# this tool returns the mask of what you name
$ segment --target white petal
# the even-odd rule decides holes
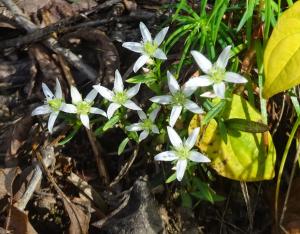
[[[126,93],[129,99],[136,95],[139,91],[140,87],[141,84],[138,84],[134,86],[129,89],[128,90]]]
[[[62,103],[60,110],[67,113],[77,113],[77,109],[76,106],[75,106],[71,104]]]
[[[92,103],[96,97],[98,93],[97,90],[93,89],[87,94],[87,95],[84,100],[85,101],[89,103]]]
[[[196,142],[199,134],[200,128],[198,127],[199,128],[195,128],[189,136],[184,143],[184,146],[188,148],[189,150],[192,149]]]
[[[159,48],[157,48],[154,53],[153,56],[153,57],[163,60],[167,60],[167,57],[165,53]]]
[[[140,142],[146,138],[149,134],[149,132],[145,130],[143,131],[142,131],[139,137],[139,142]]]
[[[146,64],[149,59],[149,56],[147,55],[143,55],[141,56],[140,56],[137,60],[134,65],[133,70],[135,73],[143,66]]]
[[[128,100],[123,104],[126,108],[134,110],[143,110],[138,106],[133,102],[134,101]]]
[[[144,112],[140,110],[141,111],[137,111],[138,115],[141,120],[143,120],[147,119],[147,117],[145,113]]]
[[[182,110],[182,106],[173,106],[172,111],[171,109],[170,119],[169,123],[172,128],[175,124],[180,115]]]
[[[157,45],[158,46],[162,43],[168,31],[169,27],[166,27],[164,28],[155,36],[154,41]]]
[[[143,39],[144,42],[148,41],[152,42],[152,38],[150,33],[148,29],[144,23],[142,22],[140,22],[140,29]]]
[[[54,98],[54,94],[52,92],[45,83],[42,83],[42,89],[45,96],[47,100],[50,100]]]
[[[39,106],[34,109],[31,114],[33,116],[38,115],[42,115],[47,114],[51,112],[52,112],[50,106],[48,105],[41,105],[43,106]]]
[[[206,156],[196,151],[191,151],[190,154],[189,159],[192,161],[197,162],[201,162],[208,163],[212,161]]]
[[[71,93],[72,103],[76,104],[77,103],[82,101],[82,97],[77,88],[73,86],[71,86]]]
[[[154,122],[157,116],[157,115],[161,108],[159,107],[157,108],[155,108],[149,115],[149,119]]]
[[[224,69],[225,69],[228,63],[228,61],[230,57],[231,46],[226,46],[228,47],[225,47],[219,56],[216,62],[217,67]]]
[[[173,161],[179,158],[175,155],[175,153],[171,151],[164,151],[166,152],[162,152],[156,155],[154,158],[156,161]]]
[[[249,81],[246,78],[236,73],[232,72],[227,72],[226,71],[224,80],[228,82],[235,83],[246,83]]]
[[[172,94],[174,94],[180,90],[180,88],[178,83],[174,76],[168,71],[167,70],[168,85],[169,89]]]
[[[143,51],[143,45],[141,43],[133,42],[126,42],[122,44],[122,47],[126,48],[130,50],[138,53],[142,53]]]
[[[170,104],[172,100],[172,96],[168,95],[163,95],[161,96],[157,96],[150,98],[150,102],[151,101],[155,103],[166,104]]]
[[[181,181],[184,175],[187,165],[187,160],[185,159],[181,159],[180,161],[179,159],[176,165],[176,176],[178,181]]]
[[[124,89],[123,81],[120,73],[117,69],[115,72],[114,88],[112,89],[116,92],[122,92]]]
[[[63,98],[61,85],[60,84],[59,80],[56,78],[56,84],[55,97],[61,99]]]
[[[221,83],[214,84],[213,87],[215,94],[219,97],[223,99],[225,96],[225,83],[223,82],[219,82]]]
[[[200,107],[194,102],[190,100],[186,99],[184,106],[187,109],[192,112],[197,114],[201,114],[204,113],[203,109]]]
[[[107,117],[106,112],[101,109],[95,107],[91,107],[90,109],[90,113],[94,114],[98,114],[103,116],[106,117]]]
[[[191,53],[195,60],[198,65],[203,72],[207,74],[211,69],[212,68],[212,64],[204,55],[197,51],[193,50],[192,52],[191,50]]]
[[[157,126],[156,125],[152,125],[151,131],[156,134],[159,134],[159,130]]]
[[[204,87],[209,86],[213,84],[213,82],[209,77],[208,75],[203,75],[198,77],[192,78],[191,78],[186,82],[184,86],[187,88],[191,88]]]
[[[80,114],[80,119],[83,125],[88,129],[90,128],[89,123],[89,119],[88,115],[84,114]]]
[[[186,86],[186,84],[184,84],[181,89],[182,89],[182,91],[186,97],[190,97],[197,89],[199,87],[195,86]]]
[[[142,125],[141,123],[135,123],[133,124],[132,124],[126,127],[126,130],[129,131],[139,131],[143,130]]]
[[[208,92],[205,92],[199,96],[203,97],[208,98],[213,98],[217,97],[216,94],[210,91],[206,91]]]
[[[116,103],[111,103],[108,108],[107,113],[107,118],[110,119],[113,115],[117,109],[121,107],[121,105]]]
[[[175,148],[179,148],[182,147],[183,143],[180,137],[177,133],[173,128],[168,126],[167,129],[168,134],[170,141]]]
[[[112,101],[113,97],[114,97],[114,93],[110,90],[105,87],[100,85],[99,83],[98,85],[94,85],[93,88],[98,91],[99,94],[106,99],[110,101]]]
[[[49,117],[48,122],[48,129],[50,133],[52,133],[53,127],[59,113],[60,112],[52,112]]]

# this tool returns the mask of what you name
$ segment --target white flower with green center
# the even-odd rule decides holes
[[[181,139],[174,129],[170,127],[167,127],[168,134],[170,141],[173,146],[173,150],[169,151],[162,152],[156,155],[154,159],[158,161],[176,161],[176,176],[178,181],[181,181],[183,177],[189,160],[195,162],[199,163],[201,162],[205,163],[209,163],[210,159],[206,156],[192,149],[196,142],[199,134],[200,128],[195,128],[186,140],[182,141]]]
[[[194,102],[190,100],[190,96],[192,95],[195,90],[186,86],[186,84],[181,87],[183,88],[180,88],[178,83],[172,74],[168,71],[167,74],[168,82],[168,86],[171,93],[171,95],[167,95],[157,96],[151,98],[150,101],[157,103],[164,104],[162,105],[168,104],[172,105],[172,107],[169,124],[172,128],[174,126],[181,113],[183,108],[184,108],[194,113],[199,114],[204,113],[203,109],[200,107]]]
[[[232,83],[246,83],[247,79],[240,75],[236,73],[232,72],[227,72],[225,68],[226,68],[227,64],[230,57],[231,46],[227,46],[222,52],[217,59],[216,63],[212,64],[204,55],[197,51],[191,51],[191,53],[199,67],[207,75],[202,75],[198,77],[192,78],[186,83],[187,87],[194,88],[199,87],[203,87],[213,85],[214,94],[221,98],[225,98],[225,85],[224,81]]]
[[[156,36],[153,41],[151,34],[148,29],[145,25],[144,23],[140,22],[140,30],[142,35],[142,39],[143,39],[141,43],[135,42],[126,42],[122,44],[122,46],[132,51],[142,54],[135,63],[133,69],[134,72],[136,72],[143,66],[147,63],[152,63],[152,59],[153,57],[159,59],[164,60],[168,59],[167,58],[165,54],[159,47],[163,41],[166,35],[169,28],[170,27],[166,27],[161,30]]]
[[[97,95],[97,91],[93,89],[92,89],[84,99],[82,99],[82,95],[81,95],[76,87],[72,86],[71,87],[71,92],[72,102],[75,106],[76,110],[77,115],[78,114],[81,121],[84,126],[88,129],[90,128],[89,120],[89,116],[88,116],[90,113],[95,114],[99,114],[105,117],[106,117],[106,112],[96,107],[92,107],[94,100],[95,99]]]
[[[142,131],[139,137],[139,142],[141,142],[143,140],[151,133],[159,134],[159,130],[155,123],[154,123],[160,108],[156,108],[149,114],[149,118],[147,118],[147,115],[142,111],[137,111],[140,119],[141,121],[137,123],[135,123],[125,128],[129,131]]]
[[[109,106],[107,112],[107,116],[109,119],[112,117],[116,110],[123,106],[129,109],[136,110],[143,110],[132,101],[130,99],[135,96],[138,92],[140,88],[140,84],[138,84],[127,90],[124,90],[124,86],[121,75],[120,74],[118,70],[116,70],[115,73],[115,77],[114,86],[112,91],[103,86],[99,84],[93,86],[95,90],[99,92],[99,94],[109,101],[112,102]]]
[[[48,122],[48,129],[50,133],[52,133],[54,124],[57,118],[60,111],[63,111],[69,113],[76,113],[76,109],[73,105],[65,103],[63,97],[61,86],[58,79],[56,79],[56,81],[55,96],[45,83],[42,83],[42,89],[44,94],[46,98],[45,104],[36,108],[32,111],[32,116],[39,115],[50,114]]]

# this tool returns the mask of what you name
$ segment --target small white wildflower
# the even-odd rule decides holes
[[[78,114],[81,121],[84,126],[88,129],[89,129],[89,118],[88,114],[90,113],[95,114],[99,114],[105,117],[106,117],[106,112],[96,107],[92,107],[94,99],[95,99],[97,95],[97,91],[93,89],[92,89],[84,99],[82,99],[82,95],[81,95],[76,87],[72,86],[71,87],[71,92],[72,102],[75,106],[76,112]]]
[[[132,101],[130,99],[137,94],[140,88],[140,84],[138,84],[127,90],[124,90],[124,86],[121,75],[120,74],[118,70],[116,70],[115,73],[115,77],[114,86],[112,91],[103,86],[99,84],[93,86],[95,90],[97,90],[101,96],[102,96],[109,101],[112,102],[109,106],[107,112],[107,116],[109,120],[112,117],[116,110],[122,106],[124,106],[129,109],[136,110],[143,110]]]
[[[133,69],[134,72],[137,72],[141,67],[147,63],[149,63],[153,62],[151,58],[154,57],[162,60],[166,60],[167,58],[164,52],[159,48],[158,48],[163,41],[166,35],[169,28],[170,27],[166,27],[161,30],[156,36],[153,41],[150,33],[148,29],[145,25],[144,23],[140,22],[140,29],[142,36],[142,41],[141,43],[135,42],[126,42],[122,44],[122,46],[132,51],[142,54],[135,63]]]
[[[217,59],[216,63],[212,64],[204,55],[197,51],[191,51],[191,53],[199,67],[207,75],[202,75],[198,77],[192,78],[186,83],[187,87],[193,88],[198,87],[203,87],[213,85],[213,89],[216,96],[223,98],[225,97],[225,85],[224,81],[232,83],[246,83],[247,79],[240,75],[236,73],[232,72],[227,72],[225,68],[227,67],[228,61],[230,57],[231,46],[227,46],[222,52]]]
[[[149,114],[149,118],[147,118],[147,115],[142,111],[137,111],[140,119],[141,121],[137,123],[132,124],[126,127],[127,130],[130,131],[142,131],[139,137],[139,142],[140,142],[146,138],[151,132],[157,134],[159,134],[159,130],[157,126],[154,123],[155,120],[160,109],[161,108],[156,108]]]
[[[167,127],[168,135],[171,142],[174,148],[172,151],[168,151],[162,152],[158,154],[154,157],[155,160],[160,161],[177,161],[176,164],[176,176],[178,181],[181,181],[183,177],[189,160],[195,162],[199,163],[202,162],[206,163],[210,162],[210,159],[206,156],[192,149],[196,142],[200,129],[201,128],[195,128],[189,136],[185,141],[182,141],[181,139],[174,129],[170,127]]]
[[[63,97],[61,86],[58,79],[56,79],[56,81],[55,96],[45,83],[42,83],[42,89],[44,94],[46,98],[45,104],[36,108],[32,111],[32,116],[39,115],[50,114],[48,122],[48,129],[50,133],[52,133],[53,127],[56,120],[60,111],[62,111],[70,113],[76,113],[76,109],[73,105],[65,103]]]
[[[204,113],[203,109],[200,107],[194,102],[189,99],[192,94],[196,90],[185,86],[184,84],[182,88],[180,88],[178,83],[172,74],[168,71],[167,73],[168,83],[169,89],[171,93],[171,95],[167,95],[157,96],[151,98],[150,101],[157,103],[164,104],[170,104],[172,105],[172,109],[170,117],[170,125],[172,128],[175,124],[180,115],[183,108],[185,108],[191,112],[199,114]]]

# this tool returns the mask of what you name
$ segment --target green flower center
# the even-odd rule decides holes
[[[186,97],[183,92],[179,91],[177,92],[174,94],[173,93],[172,100],[172,101],[174,105],[178,105],[183,106],[186,100]]]
[[[91,108],[91,104],[85,101],[80,101],[82,102],[78,102],[76,105],[77,109],[77,113],[80,114],[87,114],[89,113]]]
[[[209,76],[210,74],[210,77],[214,83],[219,83],[223,81],[225,77],[225,74],[226,70],[219,67],[213,66],[211,70]]]
[[[55,98],[54,99],[47,101],[48,105],[50,106],[51,110],[55,111],[55,112],[60,110],[63,100],[64,99]]]
[[[158,47],[156,43],[154,41],[153,43],[148,41],[144,43],[144,50],[148,56],[149,55],[152,56],[155,52]]]
[[[176,151],[176,155],[181,159],[188,159],[189,155],[190,155],[190,151],[189,149],[185,147],[182,147],[177,150]]]
[[[146,130],[150,131],[152,128],[153,123],[152,122],[150,119],[147,119],[143,121],[142,126],[143,129]]]
[[[122,105],[128,100],[128,98],[127,93],[123,91],[124,92],[117,92],[114,97],[113,100],[114,102],[119,104]]]

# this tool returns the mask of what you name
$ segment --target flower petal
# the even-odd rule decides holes
[[[61,99],[63,98],[61,85],[60,84],[59,80],[56,78],[56,86],[55,93],[55,97]]]
[[[138,53],[142,53],[143,51],[143,45],[141,43],[133,42],[126,42],[122,44],[122,48],[123,47],[130,50]]]
[[[142,131],[139,137],[139,142],[140,142],[146,138],[149,134],[149,131],[145,130],[143,131]]]
[[[162,43],[168,31],[169,27],[166,27],[164,28],[155,36],[154,41],[158,47],[161,43]]]
[[[146,120],[147,118],[146,114],[141,110],[136,112],[138,113],[138,115],[141,120]]]
[[[184,146],[188,148],[189,150],[192,149],[196,142],[200,131],[200,130],[199,126],[198,128],[195,128],[191,133],[184,143]]]
[[[149,59],[149,56],[147,55],[143,55],[141,56],[140,56],[137,60],[134,65],[133,70],[135,73],[143,66],[146,64]]]
[[[171,109],[170,119],[169,123],[172,128],[175,124],[180,115],[182,110],[182,106],[173,106],[172,111]]]
[[[246,78],[236,73],[232,72],[227,72],[226,71],[224,80],[228,82],[235,83],[246,83],[249,81]]]
[[[213,84],[213,82],[209,77],[208,75],[203,75],[198,77],[192,78],[190,78],[184,85],[185,88],[190,88],[194,89],[198,87],[204,87],[209,86]]]
[[[108,108],[107,111],[107,118],[110,119],[113,115],[117,109],[121,107],[121,105],[116,103],[111,103]]]
[[[203,72],[207,74],[211,70],[212,66],[212,64],[204,55],[197,51],[193,50],[192,52],[191,50],[191,53],[195,60],[198,65]]]
[[[172,96],[168,95],[163,95],[161,96],[157,96],[150,98],[150,102],[151,101],[155,103],[166,104],[170,104],[172,100]]]
[[[116,92],[123,92],[124,88],[124,86],[122,78],[120,73],[117,69],[115,72],[114,88],[112,89]]]
[[[98,114],[103,116],[106,117],[107,117],[107,116],[106,112],[99,108],[93,107],[90,108],[90,113],[94,114]]]
[[[98,91],[99,94],[106,99],[110,101],[113,101],[114,93],[110,90],[105,87],[100,85],[99,83],[98,85],[94,85],[93,88]]]
[[[43,106],[39,106],[34,109],[31,114],[33,116],[38,115],[42,115],[47,114],[52,112],[52,111],[49,105],[41,105]]]
[[[141,85],[140,83],[138,84],[137,84],[129,89],[128,90],[126,93],[129,99],[130,99],[138,93]]]
[[[157,116],[157,115],[161,108],[159,107],[157,108],[155,108],[149,115],[149,119],[154,122]]]
[[[76,106],[75,106],[71,104],[62,103],[61,107],[60,108],[61,111],[68,113],[77,113],[77,109]]]
[[[128,100],[122,105],[129,109],[136,110],[143,110],[138,106],[133,102],[134,101],[129,100]]]
[[[83,125],[88,129],[90,128],[89,123],[89,118],[87,114],[80,114],[80,119]]]
[[[178,160],[178,161],[176,165],[176,176],[178,181],[181,181],[184,175],[187,165],[187,160],[185,159],[182,159]]]
[[[182,147],[183,143],[181,139],[177,133],[173,128],[168,126],[167,129],[168,134],[170,141],[175,148],[179,148]]]
[[[152,38],[150,33],[148,29],[144,23],[142,22],[141,21],[139,25],[142,36],[144,42],[148,41],[152,42]]]
[[[212,161],[206,156],[196,151],[191,151],[190,154],[189,159],[192,161],[197,162],[201,162],[208,163]]]
[[[204,113],[203,109],[200,107],[194,102],[190,100],[186,99],[184,106],[187,109],[192,112],[197,114],[201,114]]]
[[[156,155],[154,158],[156,161],[173,161],[178,159],[178,158],[174,152],[172,151],[164,151],[166,152],[162,152]]]
[[[174,94],[180,90],[179,84],[178,83],[174,76],[168,71],[167,72],[168,86],[171,93]]]
[[[77,103],[82,101],[82,97],[77,88],[73,86],[71,86],[71,93],[72,103],[76,104]]]
[[[126,130],[129,131],[139,131],[143,130],[142,125],[141,123],[135,123],[133,124],[132,124],[126,127]]]
[[[216,94],[210,91],[208,91],[203,93],[199,96],[202,97],[209,98],[213,98],[217,97]]]
[[[52,92],[45,83],[42,83],[42,89],[45,96],[47,100],[52,100],[54,98],[54,94]]]
[[[92,103],[96,97],[98,93],[97,90],[93,89],[87,94],[87,95],[84,100],[85,101],[89,103]]]
[[[153,133],[158,134],[160,133],[158,127],[157,126],[153,124],[151,130]]]
[[[164,51],[159,48],[157,48],[154,53],[153,56],[154,57],[158,59],[165,60],[167,60],[167,58],[166,54],[163,52]]]
[[[56,120],[59,113],[60,112],[52,112],[49,117],[48,122],[48,129],[50,133],[52,133],[54,124]]]
[[[220,68],[225,69],[228,63],[229,57],[230,59],[231,46],[226,46],[228,47],[225,47],[219,56],[216,62],[216,66]]]
[[[214,84],[213,87],[215,94],[219,97],[223,99],[224,99],[225,95],[225,83],[223,82],[219,82],[221,83]]]

